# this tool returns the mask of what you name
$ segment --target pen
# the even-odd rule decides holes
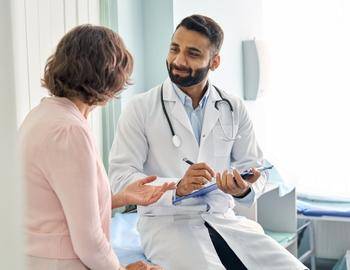
[[[186,158],[183,158],[183,161],[190,165],[193,165],[195,163],[190,160]]]
[[[251,170],[252,169],[241,172],[241,174],[242,178],[246,180],[247,179],[254,174],[252,172]],[[269,165],[271,166],[263,167],[259,167],[255,169],[261,172],[272,169],[273,167],[273,165]],[[194,162],[186,158],[183,158],[183,161],[190,165],[193,165],[194,163]]]

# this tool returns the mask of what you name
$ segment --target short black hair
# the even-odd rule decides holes
[[[224,37],[224,33],[221,27],[212,19],[208,17],[203,15],[199,15],[195,14],[196,15],[192,15],[185,18],[177,25],[176,30],[180,27],[183,27],[189,30],[198,32],[199,33],[207,37],[209,40],[216,53],[220,51],[223,41]]]

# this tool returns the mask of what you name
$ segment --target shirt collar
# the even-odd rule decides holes
[[[172,83],[173,88],[176,94],[179,98],[183,105],[190,104],[192,107],[192,99],[179,88],[176,84]],[[208,87],[204,95],[201,99],[199,103],[199,107],[202,109],[204,108],[207,102],[209,94],[211,90],[211,84],[208,80]]]

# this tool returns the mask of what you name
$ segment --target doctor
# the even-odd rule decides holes
[[[208,17],[197,15],[192,15],[182,20],[172,37],[167,63],[169,78],[161,85],[133,98],[123,112],[119,120],[116,137],[111,150],[109,173],[113,192],[118,192],[131,182],[149,175],[158,175],[154,185],[177,180],[177,190],[167,192],[158,202],[146,207],[139,207],[140,220],[138,225],[145,254],[151,261],[169,270],[196,269],[267,269],[271,270],[296,269],[307,269],[304,265],[272,239],[265,235],[262,229],[257,223],[235,215],[233,208],[236,203],[252,204],[265,183],[265,178],[256,170],[251,178],[245,181],[240,177],[238,171],[261,166],[263,158],[262,153],[257,144],[252,125],[242,101],[215,87],[208,79],[209,70],[214,71],[220,64],[219,52],[223,41],[223,31],[217,23]],[[203,187],[212,177],[216,179],[219,189],[199,198],[193,198],[174,204],[174,199],[188,194],[195,190]],[[196,163],[190,166],[181,160],[186,157]]]

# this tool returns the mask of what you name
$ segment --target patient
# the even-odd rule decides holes
[[[147,264],[143,262],[136,262],[125,267],[121,266],[109,242],[109,229],[111,217],[111,209],[128,204],[148,205],[158,201],[164,192],[175,188],[173,182],[157,186],[146,185],[157,178],[152,176],[141,179],[127,186],[112,197],[107,176],[87,120],[88,115],[96,105],[104,105],[119,93],[129,82],[129,77],[132,71],[133,60],[119,36],[111,30],[99,26],[83,25],[75,28],[65,35],[59,43],[55,53],[48,59],[42,85],[49,90],[51,96],[42,100],[40,104],[29,113],[20,129],[20,145],[22,157],[24,179],[26,184],[26,203],[25,220],[27,244],[26,249],[28,270],[44,270],[57,269],[74,270],[93,269],[97,270],[138,269],[160,269],[160,267]]]

